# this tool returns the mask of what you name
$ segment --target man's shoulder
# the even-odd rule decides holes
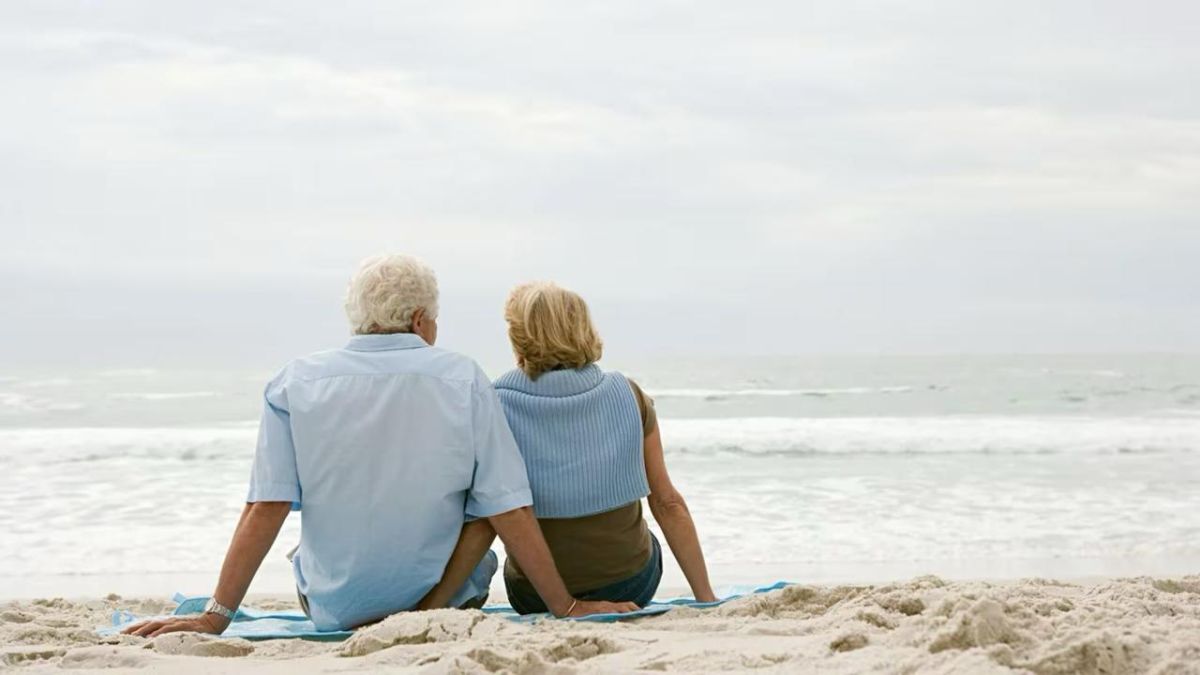
[[[292,359],[283,366],[267,385],[268,390],[285,389],[290,385],[343,376],[366,375],[416,375],[476,389],[491,386],[490,380],[475,360],[461,353],[437,347],[431,346],[415,350],[400,350],[381,352],[359,352],[343,349],[327,349]]]
[[[343,350],[333,348],[313,352],[305,355],[293,358],[283,365],[272,380],[272,382],[281,382],[294,379],[302,379],[319,372],[324,368],[335,362]]]
[[[314,379],[347,374],[397,374],[412,373],[452,380],[475,381],[481,378],[487,382],[486,376],[475,360],[461,353],[434,346],[419,349],[370,352],[361,352],[341,348],[318,351],[289,361],[276,377],[294,380]]]
[[[474,382],[480,381],[489,382],[482,369],[476,361],[470,357],[458,352],[434,346],[431,346],[423,350],[433,373],[445,375],[446,377]]]

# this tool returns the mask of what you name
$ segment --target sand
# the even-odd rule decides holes
[[[1175,579],[1132,578],[1080,584],[1037,579],[1001,583],[947,582],[931,576],[888,585],[797,586],[735,601],[711,610],[677,609],[663,616],[615,624],[591,624],[554,621],[525,626],[473,611],[448,610],[396,615],[339,643],[291,641],[250,642],[176,633],[149,640],[126,637],[101,638],[92,631],[120,607],[147,614],[168,611],[171,603],[111,597],[84,601],[46,600],[11,602],[0,607],[0,668],[31,672],[59,669],[185,673],[411,672],[432,673],[718,672],[731,671],[850,673],[1104,673],[1200,673],[1200,575]],[[276,609],[293,606],[287,600],[254,603]]]

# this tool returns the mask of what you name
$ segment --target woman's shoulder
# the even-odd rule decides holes
[[[623,383],[630,389],[638,400],[640,405],[643,400],[650,402],[652,404],[653,401],[646,395],[642,387],[632,378],[623,374],[619,371],[607,371],[606,374]]]
[[[524,389],[530,381],[527,375],[520,368],[515,368],[502,374],[493,380],[492,384],[495,389],[499,391],[517,389]]]
[[[622,379],[626,382],[634,397],[642,424],[644,436],[649,436],[657,426],[657,419],[653,399],[649,397],[637,382],[631,378],[626,377],[622,375]]]

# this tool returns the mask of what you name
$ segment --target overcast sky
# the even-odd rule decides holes
[[[1200,3],[1115,1],[891,2],[403,2],[38,2],[0,3],[0,265],[1,365],[184,364],[276,365],[298,352],[338,344],[346,332],[340,301],[347,276],[361,257],[386,250],[419,255],[436,267],[443,287],[442,344],[486,359],[506,352],[500,309],[507,288],[531,277],[556,279],[588,297],[610,349],[623,354],[687,353],[970,352],[1197,350],[1200,344]]]

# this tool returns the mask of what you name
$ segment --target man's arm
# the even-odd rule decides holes
[[[240,605],[252,580],[275,540],[292,506],[291,502],[257,502],[246,504],[228,549],[213,598],[223,606],[233,609]],[[153,637],[168,632],[188,631],[220,634],[228,626],[229,620],[217,614],[207,613],[143,622],[126,628],[123,632],[144,637]]]
[[[439,583],[427,593],[417,606],[417,610],[427,610],[447,607],[454,595],[467,581],[495,540],[496,534],[487,520],[480,519],[465,524]]]
[[[568,591],[560,576],[531,508],[524,507],[489,517],[490,523],[503,542],[509,554],[513,556],[550,611],[557,617],[576,617],[600,613],[622,613],[638,610],[637,604],[630,602],[611,602],[576,600]]]

